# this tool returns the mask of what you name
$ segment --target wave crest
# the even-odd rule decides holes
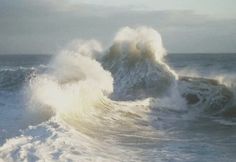
[[[44,111],[52,111],[57,114],[65,116],[76,116],[77,118],[81,118],[86,119],[86,116],[91,115],[95,112],[94,105],[101,101],[99,100],[113,92],[113,79],[111,76],[110,72],[104,70],[100,63],[95,60],[89,56],[86,56],[83,50],[93,52],[95,51],[90,49],[85,49],[85,47],[90,48],[90,45],[85,42],[83,44],[77,45],[84,48],[77,51],[69,50],[65,50],[56,57],[51,64],[52,68],[46,74],[42,74],[37,76],[30,81],[31,99],[32,103],[38,105],[36,106]]]
[[[112,46],[108,49],[107,53],[103,59],[103,66],[113,74],[114,82],[114,94],[115,98],[121,100],[142,99],[148,97],[155,97],[159,96],[167,91],[174,83],[177,77],[177,75],[162,61],[163,57],[166,53],[164,46],[163,48],[162,40],[160,34],[156,31],[150,28],[142,27],[134,29],[127,27],[120,30],[114,38]]]

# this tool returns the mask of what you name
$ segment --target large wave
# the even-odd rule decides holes
[[[9,141],[0,149],[0,156],[14,161],[14,157],[9,156],[9,152],[13,154],[18,154],[21,160],[43,156],[48,160],[67,160],[73,158],[73,156],[80,156],[82,160],[87,161],[95,160],[88,155],[102,156],[101,161],[115,161],[129,159],[130,155],[137,156],[139,151],[130,149],[128,154],[121,150],[128,145],[136,145],[138,150],[139,148],[135,142],[137,140],[149,145],[160,138],[166,135],[160,130],[166,123],[161,122],[166,118],[171,121],[176,116],[168,112],[180,112],[194,110],[214,115],[225,114],[232,103],[234,94],[224,85],[214,80],[199,78],[179,76],[165,63],[164,58],[166,51],[163,46],[161,37],[159,33],[153,29],[145,27],[133,28],[125,27],[118,32],[109,48],[103,48],[99,42],[95,40],[84,41],[80,40],[75,41],[70,44],[54,58],[50,64],[50,68],[45,72],[33,75],[30,80],[28,92],[29,104],[28,108],[32,113],[46,117],[48,121],[34,127],[29,127],[23,134],[23,136]],[[156,122],[158,113],[163,114],[158,122]],[[34,150],[28,155],[23,154],[30,149]],[[16,143],[17,148],[12,148],[10,143]],[[104,150],[109,147],[111,149],[103,154],[101,150]],[[35,151],[40,143],[40,151]],[[79,151],[75,152],[75,147],[80,147]],[[52,152],[53,156],[44,156]],[[64,152],[61,151],[59,147],[64,147]],[[42,151],[47,148],[49,153]],[[70,152],[68,158],[65,152]],[[142,160],[133,158],[134,161]],[[47,142],[41,142],[46,138]],[[66,140],[68,143],[62,143]],[[77,137],[80,141],[75,140]],[[33,134],[41,134],[38,136]]]
[[[166,54],[166,50],[163,46],[161,37],[159,33],[153,29],[145,27],[133,28],[125,27],[118,32],[113,41],[111,47],[103,49],[100,43],[94,40],[87,41],[77,40],[68,45],[66,49],[59,53],[50,64],[51,66],[50,70],[46,73],[38,75],[30,80],[30,84],[31,108],[32,108],[47,114],[56,114],[77,126],[78,123],[102,124],[104,119],[109,119],[111,123],[116,113],[119,120],[123,120],[120,114],[121,110],[125,113],[139,110],[130,110],[130,103],[140,100],[149,100],[149,107],[160,107],[161,103],[169,104],[169,109],[186,109],[186,107],[192,107],[197,109],[201,112],[210,112],[214,114],[220,113],[232,99],[233,95],[227,87],[213,80],[201,78],[180,77],[164,62],[163,58]],[[122,106],[116,106],[122,103],[118,101],[125,101]],[[134,113],[142,116],[143,114]]]

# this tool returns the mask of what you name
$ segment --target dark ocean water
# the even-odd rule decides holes
[[[173,55],[168,55],[166,59],[170,66],[171,66],[176,70],[183,70],[187,69],[199,72],[201,76],[201,74],[218,73],[224,72],[229,73],[235,73],[236,67],[234,66],[236,59],[236,54],[171,54]]]

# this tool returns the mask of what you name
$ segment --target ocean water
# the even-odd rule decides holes
[[[231,162],[236,160],[236,101],[235,97],[236,65],[236,54],[168,54],[164,48],[159,34],[152,29],[142,28],[135,29],[125,28],[118,33],[110,47],[103,49],[98,41],[79,41],[54,56],[46,55],[0,55],[0,161],[109,161],[127,161],[134,162],[138,161],[163,162],[212,162]]]

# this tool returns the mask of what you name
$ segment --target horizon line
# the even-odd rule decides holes
[[[190,53],[186,52],[167,52],[167,54],[236,54],[236,52],[188,52]],[[0,55],[56,55],[56,53],[0,53]]]

